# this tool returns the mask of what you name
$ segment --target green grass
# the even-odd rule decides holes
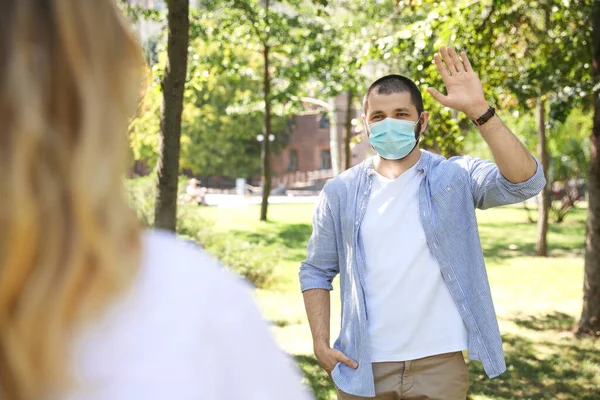
[[[585,210],[575,210],[562,225],[551,225],[549,235],[550,257],[546,259],[533,257],[537,226],[527,223],[526,211],[518,206],[478,212],[482,244],[486,258],[492,291],[503,337],[508,371],[497,379],[489,380],[485,376],[480,362],[469,362],[470,380],[469,398],[473,400],[492,399],[600,399],[600,343],[591,339],[576,339],[572,333],[582,307],[583,253],[585,225]],[[213,225],[212,229],[252,243],[267,254],[277,254],[279,258],[276,262],[278,278],[272,288],[256,290],[256,297],[263,313],[272,323],[272,329],[281,347],[294,356],[304,374],[306,384],[310,386],[318,399],[335,399],[333,386],[312,355],[312,343],[297,279],[298,265],[305,255],[306,244],[311,231],[311,218],[313,207],[309,205],[279,205],[270,207],[270,223],[258,223],[258,207],[235,209],[199,208],[198,213]],[[332,340],[339,332],[339,291],[337,287],[332,294]]]

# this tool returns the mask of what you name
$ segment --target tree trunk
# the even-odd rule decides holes
[[[536,256],[547,257],[548,253],[547,237],[550,206],[550,192],[548,183],[541,192],[538,203],[538,234],[535,252]],[[537,118],[538,144],[538,151],[545,177],[548,177],[549,157],[546,142],[545,115],[545,102],[540,96],[537,103]]]
[[[271,86],[271,81],[269,71],[269,51],[270,49],[267,43],[264,43],[264,50],[263,54],[264,58],[264,80],[263,84],[264,88],[265,117],[265,131],[262,152],[263,172],[262,176],[263,190],[261,206],[260,221],[267,221],[268,213],[268,201],[271,191],[271,187],[270,148],[271,122],[270,84]],[[266,15],[268,15],[268,0],[265,3]]]
[[[352,159],[351,150],[351,146],[350,146],[353,130],[352,124],[352,120],[354,115],[353,104],[353,100],[354,94],[352,90],[348,90],[347,94],[346,117],[345,125],[344,146],[344,160],[343,169],[346,170],[351,168]]]
[[[183,106],[184,87],[186,78],[189,37],[189,0],[168,0],[168,56],[163,79],[161,83],[163,96],[160,130],[160,150],[158,164],[158,182],[155,212],[155,227],[175,231],[176,227],[176,220],[181,127],[181,118]]]
[[[594,91],[593,96],[594,119],[591,140],[590,168],[588,182],[588,192],[589,200],[586,239],[584,281],[584,294],[583,309],[578,331],[578,335],[590,335],[600,337],[600,161],[599,157],[600,145],[600,91],[598,87],[600,83],[600,2],[596,1],[593,3],[592,18],[592,26],[593,54],[592,58]]]
[[[339,145],[338,134],[337,113],[335,97],[332,97],[329,102],[330,106],[329,114],[330,134],[330,151],[331,161],[333,176],[339,175],[340,168],[339,157]]]

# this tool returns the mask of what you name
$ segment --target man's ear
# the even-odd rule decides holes
[[[423,111],[421,115],[421,126],[420,133],[423,134],[426,130],[429,120],[430,115],[429,112],[425,111]]]

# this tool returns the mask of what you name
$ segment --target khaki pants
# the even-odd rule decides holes
[[[413,399],[423,400],[427,399],[434,400],[465,400],[469,382],[468,372],[462,352],[452,352],[404,362],[393,362],[373,363],[373,370],[375,382],[376,400],[396,400]],[[353,400],[366,398],[347,394],[337,389],[338,400]]]

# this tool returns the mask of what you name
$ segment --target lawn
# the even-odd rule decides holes
[[[583,252],[585,225],[585,210],[575,210],[562,225],[551,225],[549,236],[551,255],[546,259],[534,257],[536,226],[527,222],[526,211],[519,206],[513,206],[478,213],[482,243],[487,262],[489,276],[504,343],[508,372],[490,381],[485,376],[480,362],[469,362],[470,380],[469,399],[600,399],[600,342],[589,339],[575,339],[573,329],[578,319],[582,304]],[[306,384],[310,386],[318,399],[334,399],[334,389],[326,374],[321,370],[313,356],[310,332],[306,319],[297,277],[299,263],[304,258],[306,244],[311,232],[312,205],[279,205],[270,207],[270,223],[258,223],[258,208],[199,208],[197,212],[208,222],[215,233],[244,240],[256,245],[255,249],[275,256],[277,279],[269,288],[256,290],[256,298],[264,314],[272,323],[272,329],[281,347],[295,357],[305,377]],[[339,331],[339,291],[337,286],[332,296],[332,341]]]

